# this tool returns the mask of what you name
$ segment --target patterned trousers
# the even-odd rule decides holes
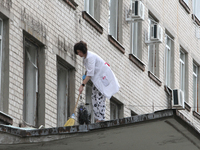
[[[99,120],[100,121],[104,121],[105,119],[105,113],[106,107],[105,103],[106,97],[104,95],[103,96],[101,92],[99,92],[97,88],[93,85],[92,90],[92,97],[91,95],[92,100],[93,110],[95,119]]]

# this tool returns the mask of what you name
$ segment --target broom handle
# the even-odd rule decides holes
[[[79,93],[76,104],[74,110],[74,115],[75,113],[76,107],[77,107],[80,95],[80,93]]]

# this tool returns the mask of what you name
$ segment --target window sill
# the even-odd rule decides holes
[[[103,34],[103,28],[99,23],[99,22],[95,20],[92,16],[85,11],[83,11],[82,14],[83,19],[84,19],[89,23],[101,34]]]
[[[108,35],[108,41],[115,46],[118,50],[124,54],[125,52],[125,48],[115,39],[112,35]]]
[[[194,111],[193,112],[193,116],[194,116],[198,119],[200,120],[200,114],[198,112]]]
[[[185,0],[179,0],[179,2],[184,8],[189,15],[190,13],[190,9],[188,5],[183,1]]]
[[[64,0],[67,4],[75,10],[77,9],[75,8],[79,5],[75,2],[74,1],[74,0]]]
[[[200,25],[200,21],[196,16],[195,14],[192,14],[192,19],[196,22],[199,27]]]
[[[9,125],[10,123],[12,126],[13,122],[13,119],[11,117],[4,113],[0,111],[0,123],[3,124]]]
[[[164,86],[164,90],[168,95],[172,96],[172,90],[169,86],[165,85]]]
[[[150,71],[148,71],[148,75],[150,79],[151,78],[157,85],[161,86],[162,84],[162,82]]]
[[[186,102],[184,102],[185,106],[185,109],[190,112],[191,110],[191,106]]]
[[[143,71],[145,71],[145,64],[139,59],[134,55],[133,54],[129,54],[129,59],[138,67]]]

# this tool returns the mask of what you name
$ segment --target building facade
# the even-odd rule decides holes
[[[78,89],[82,82],[82,76],[85,71],[83,64],[82,59],[74,54],[73,47],[75,43],[81,40],[85,41],[88,45],[88,50],[95,52],[100,56],[108,63],[118,79],[121,89],[111,99],[106,101],[106,120],[128,117],[139,114],[151,113],[160,110],[172,108],[172,94],[173,89],[180,89],[185,102],[185,108],[179,111],[198,128],[200,128],[199,98],[200,94],[198,86],[200,81],[199,72],[200,74],[200,9],[200,0],[172,0],[168,1],[152,0],[133,1],[134,5],[128,0],[19,0],[0,0],[0,67],[1,71],[0,78],[0,111],[7,114],[13,118],[13,125],[19,126],[19,124],[28,125],[36,127],[43,125],[46,127],[54,127],[63,126],[70,116],[73,111],[78,94]],[[91,102],[91,90],[92,84],[90,81],[86,86],[80,100],[80,104],[88,103],[87,107],[90,113],[92,109]],[[91,113],[91,122],[95,121]]]

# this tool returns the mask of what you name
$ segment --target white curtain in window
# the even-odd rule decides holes
[[[38,48],[35,46],[29,43],[27,43],[25,47],[26,54],[25,61],[25,121],[32,125],[36,125],[37,113],[37,101],[38,83],[37,79],[38,77],[37,60],[37,52]]]
[[[59,126],[63,126],[68,119],[68,91],[69,71],[65,68],[60,65],[58,65],[57,83],[58,84],[57,95],[58,96],[57,99],[57,125]]]
[[[118,36],[118,28],[117,30],[118,26],[118,0],[109,0],[109,8],[110,6],[109,11],[109,34],[113,36],[116,40],[118,39],[117,34]]]

